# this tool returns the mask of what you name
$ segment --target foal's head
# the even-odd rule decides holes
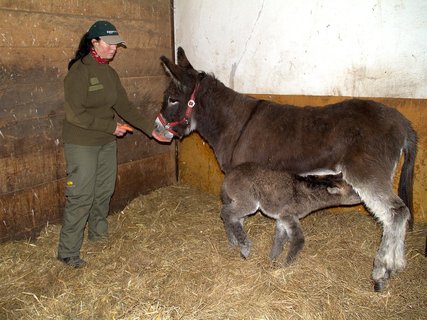
[[[360,197],[348,183],[342,179],[342,173],[334,175],[310,176],[296,176],[297,180],[304,183],[310,191],[322,193],[327,197],[329,195],[331,201],[335,201],[336,198],[340,198],[339,199],[340,204],[345,205],[354,205],[360,203],[361,201]],[[326,189],[327,193],[323,193]]]

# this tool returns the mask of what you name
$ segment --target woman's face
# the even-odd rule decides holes
[[[117,49],[117,45],[115,44],[111,45],[102,40],[98,40],[94,39],[92,41],[94,48],[97,53],[101,58],[110,60],[113,59]]]

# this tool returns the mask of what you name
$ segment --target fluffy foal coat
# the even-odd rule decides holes
[[[234,246],[239,245],[242,256],[247,258],[250,252],[251,242],[243,228],[243,219],[259,210],[267,216],[276,219],[276,231],[270,257],[273,261],[282,253],[285,242],[289,240],[290,245],[286,261],[288,265],[295,259],[304,244],[304,236],[299,219],[300,219],[317,210],[340,205],[355,205],[361,202],[360,198],[350,185],[343,181],[341,175],[313,176],[304,177],[277,170],[268,169],[252,163],[245,163],[234,168],[226,174],[221,189],[222,206],[221,215],[230,244]]]

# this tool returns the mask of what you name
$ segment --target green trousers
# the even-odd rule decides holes
[[[60,234],[58,250],[58,258],[65,258],[75,256],[79,256],[84,236],[84,231],[87,223],[88,229],[88,236],[89,240],[97,240],[106,238],[108,235],[108,225],[107,218],[109,210],[110,199],[114,191],[117,172],[117,148],[116,141],[100,146],[85,146],[69,144],[64,145],[67,175],[65,193],[66,201],[63,219],[63,223]]]

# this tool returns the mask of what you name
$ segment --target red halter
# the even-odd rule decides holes
[[[180,124],[184,124],[188,127],[190,124],[191,119],[190,118],[194,107],[196,103],[195,102],[195,96],[200,84],[201,83],[197,82],[191,95],[190,99],[187,103],[187,108],[184,116],[181,120],[168,123],[161,113],[159,113],[158,119],[159,119],[161,123],[165,128],[165,129],[171,133],[175,136],[179,135],[172,129]]]

